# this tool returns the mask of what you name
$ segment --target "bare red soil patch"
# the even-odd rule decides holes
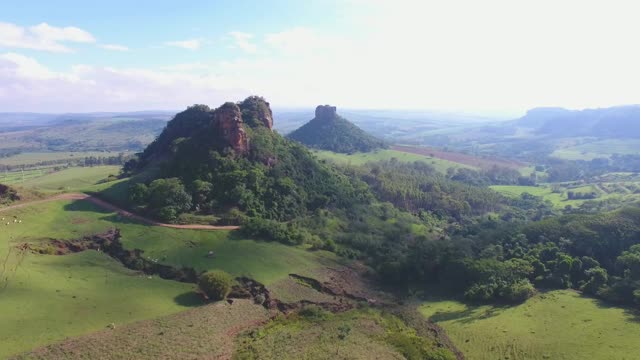
[[[409,153],[433,157],[470,166],[483,169],[490,168],[494,166],[505,167],[517,169],[527,166],[527,164],[518,161],[494,157],[480,157],[461,153],[444,151],[433,148],[427,147],[405,146],[395,145],[391,147],[394,150]]]

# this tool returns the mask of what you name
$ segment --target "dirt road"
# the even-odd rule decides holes
[[[219,226],[211,225],[191,224],[181,225],[161,223],[145,217],[131,213],[112,204],[93,196],[81,193],[66,193],[44,199],[27,202],[14,205],[2,208],[0,208],[0,212],[3,212],[32,205],[54,201],[69,200],[83,200],[91,202],[105,209],[116,212],[122,216],[152,225],[180,229],[211,230],[235,230],[239,229],[239,226]]]

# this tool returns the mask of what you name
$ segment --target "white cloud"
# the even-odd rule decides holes
[[[186,40],[176,41],[171,41],[165,42],[165,45],[170,46],[182,48],[190,50],[198,50],[202,45],[202,41],[199,39],[190,39]]]
[[[15,53],[6,53],[4,54],[0,54],[0,74],[7,77],[13,74],[19,77],[34,79],[51,79],[56,77],[56,74],[38,62],[34,59]]]
[[[195,74],[171,70],[151,70],[147,69],[102,67],[87,65],[77,65],[65,72],[58,72],[51,70],[32,58],[13,53],[0,54],[0,83],[2,87],[0,94],[0,108],[6,111],[75,112],[96,111],[121,111],[141,109],[180,109],[195,103],[204,103],[217,106],[230,99],[237,100],[250,95],[248,91],[232,86],[225,86],[218,76],[211,73]]]
[[[10,23],[0,22],[0,47],[31,49],[55,52],[71,52],[72,50],[62,43],[68,42],[79,43],[95,43],[95,38],[88,32],[76,27],[57,27],[44,23],[26,28]]]
[[[412,108],[521,111],[534,106],[558,105],[574,108],[595,107],[640,102],[636,86],[640,81],[640,48],[633,45],[640,30],[635,3],[618,0],[603,2],[581,0],[520,2],[509,0],[461,1],[378,1],[352,0],[357,17],[343,13],[351,28],[346,30],[336,25],[329,29],[306,26],[279,29],[262,36],[226,35],[253,44],[261,56],[226,57],[225,61],[208,61],[204,57],[198,62],[182,64],[167,64],[155,69],[107,68],[79,66],[65,73],[53,72],[32,59],[5,54],[0,60],[0,109],[48,110],[73,111],[109,109],[180,108],[199,101],[214,106],[228,100],[236,100],[247,94],[262,94],[275,106],[305,106],[328,103],[343,107]],[[199,49],[203,40],[196,40],[185,48]],[[0,30],[0,38],[7,38],[7,32]]]
[[[100,47],[106,50],[117,51],[123,52],[128,51],[129,51],[129,48],[125,46],[116,44],[101,44]]]
[[[285,30],[280,32],[267,34],[265,37],[265,43],[270,46],[286,54],[291,54],[304,55],[310,53],[324,50],[335,51],[342,42],[339,38],[326,35],[321,35],[316,31],[310,28],[304,27],[297,27]]]
[[[234,46],[248,53],[252,54],[257,52],[257,46],[250,41],[255,37],[251,34],[237,31],[233,31],[229,33],[234,41]]]

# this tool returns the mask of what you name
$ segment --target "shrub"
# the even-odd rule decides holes
[[[329,313],[320,307],[316,305],[308,305],[304,307],[299,311],[299,315],[310,320],[322,320],[327,318],[329,314]]]
[[[504,288],[501,295],[503,296],[505,300],[512,302],[523,302],[529,298],[535,293],[535,289],[528,279],[522,279],[515,282]]]
[[[210,300],[223,300],[230,293],[234,280],[232,276],[224,271],[216,270],[208,272],[201,275],[198,284],[201,291],[205,293]]]
[[[493,298],[495,289],[495,285],[491,284],[480,284],[476,283],[471,286],[464,294],[465,298],[471,301],[476,301],[485,302]]]

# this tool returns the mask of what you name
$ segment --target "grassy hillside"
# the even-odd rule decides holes
[[[445,360],[456,358],[448,351],[439,347],[431,340],[417,336],[416,331],[392,315],[373,310],[354,310],[339,314],[332,314],[312,307],[298,315],[275,319],[264,327],[245,334],[238,341],[236,359],[370,359],[404,359]]]
[[[568,160],[584,160],[588,161],[597,158],[607,158],[614,154],[637,154],[640,147],[640,140],[634,139],[606,139],[604,140],[599,140],[586,142],[582,144],[559,148],[552,153],[550,156]]]
[[[68,339],[61,343],[35,350],[17,357],[17,359],[91,359],[104,358],[109,354],[125,359],[224,359],[229,358],[233,350],[235,335],[244,329],[269,318],[269,314],[266,309],[250,300],[235,300],[233,304],[222,302],[198,307],[172,315],[118,327],[114,330],[108,329],[77,338]]]
[[[640,195],[628,189],[636,187],[631,183],[626,184],[624,183],[599,183],[596,185],[570,186],[559,184],[550,184],[534,186],[500,185],[490,186],[490,188],[504,195],[517,198],[526,193],[536,196],[539,196],[546,200],[551,202],[555,208],[562,209],[567,206],[578,207],[584,204],[588,201],[613,201],[619,203],[627,203],[640,200]],[[567,193],[570,191],[577,193],[595,193],[597,198],[591,199],[568,199]],[[554,190],[555,186],[559,190]]]
[[[514,307],[470,306],[455,301],[441,300],[426,301],[420,308],[421,313],[443,327],[451,339],[463,352],[468,359],[481,360],[509,359],[513,360],[562,359],[566,360],[579,359],[635,359],[635,354],[640,353],[640,344],[636,340],[640,334],[640,325],[638,314],[631,310],[607,306],[596,300],[584,297],[573,291],[555,291],[537,295],[523,304]]]
[[[360,165],[371,162],[390,160],[394,158],[399,161],[410,162],[420,161],[429,164],[441,173],[446,173],[447,169],[452,168],[473,168],[470,166],[425,155],[414,154],[388,149],[383,149],[372,152],[348,154],[337,153],[329,151],[315,150],[313,151],[316,156],[321,159],[333,161],[337,163],[356,165]]]
[[[110,175],[117,175],[120,171],[120,166],[97,166],[93,167],[75,167],[53,172],[49,172],[38,170],[25,171],[24,182],[22,172],[9,173],[4,176],[0,173],[0,182],[11,184],[18,184],[22,187],[35,189],[45,192],[60,192],[81,191],[92,187],[102,180],[106,179]]]
[[[323,263],[334,261],[329,256],[279,244],[240,239],[225,231],[180,230],[142,225],[103,210],[88,202],[80,201],[72,202],[62,201],[48,203],[2,212],[0,216],[12,219],[14,215],[23,222],[4,225],[0,235],[0,258],[8,260],[3,268],[0,284],[0,309],[12,309],[12,311],[0,311],[0,338],[7,340],[0,348],[0,358],[16,352],[29,350],[35,346],[102,329],[110,323],[122,323],[151,318],[183,310],[197,303],[192,285],[142,276],[125,268],[119,263],[102,253],[90,251],[65,256],[39,255],[17,250],[16,246],[24,242],[40,242],[47,238],[70,239],[116,227],[122,230],[123,242],[127,248],[139,248],[145,251],[144,255],[166,264],[181,266],[192,266],[199,270],[223,269],[237,276],[246,275],[268,284],[287,277],[290,272],[306,274]],[[216,254],[213,259],[205,256],[210,249]]]

